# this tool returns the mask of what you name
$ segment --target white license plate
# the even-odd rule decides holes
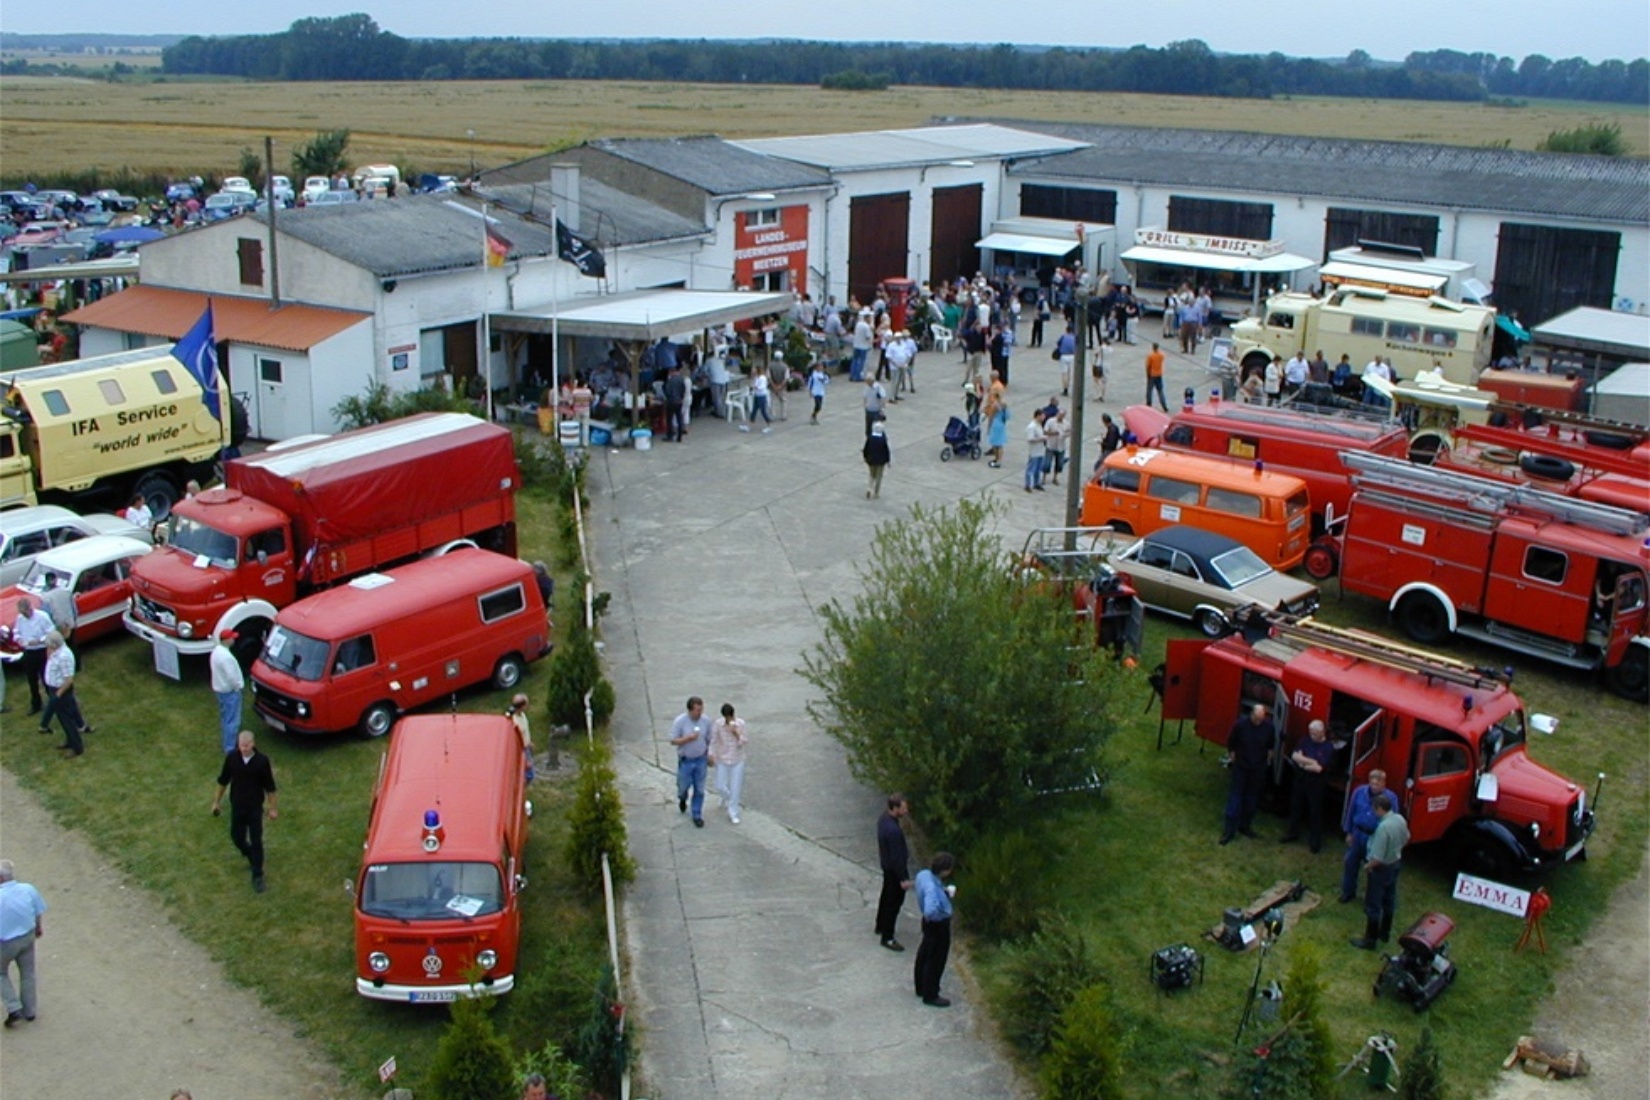
[[[430,1002],[450,1002],[456,1000],[456,993],[449,991],[414,991],[409,993],[408,998],[411,1003]]]
[[[264,718],[265,723],[275,730],[284,732],[287,728],[286,724],[281,720],[265,715]]]

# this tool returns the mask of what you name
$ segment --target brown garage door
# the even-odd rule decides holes
[[[888,277],[907,277],[910,197],[908,191],[857,197],[851,200],[850,211],[849,268],[849,292],[868,306],[874,298],[877,284]]]
[[[1622,235],[1613,232],[1501,222],[1493,287],[1496,307],[1504,313],[1517,312],[1524,325],[1539,324],[1579,306],[1610,308],[1613,300]]]
[[[927,276],[932,281],[950,280],[960,276],[971,278],[979,271],[980,256],[975,244],[982,232],[981,220],[983,185],[974,184],[945,188],[938,188],[933,191],[932,247]]]

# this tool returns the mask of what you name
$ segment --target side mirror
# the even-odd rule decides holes
[[[1494,802],[1498,800],[1499,794],[1499,786],[1497,777],[1489,773],[1485,773],[1479,777],[1476,789],[1475,796],[1480,802]]]

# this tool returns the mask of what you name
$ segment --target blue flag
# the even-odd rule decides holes
[[[203,403],[215,420],[222,421],[217,347],[214,340],[212,308],[209,301],[202,316],[175,345],[172,354],[203,387]]]

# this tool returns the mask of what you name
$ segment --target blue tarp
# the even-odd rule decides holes
[[[166,235],[161,231],[147,226],[129,226],[104,231],[97,234],[94,239],[99,243],[112,245],[129,244],[139,244],[162,238]]]
[[[1498,314],[1496,318],[1496,325],[1521,343],[1529,343],[1532,339],[1531,333],[1516,321],[1505,315]]]

